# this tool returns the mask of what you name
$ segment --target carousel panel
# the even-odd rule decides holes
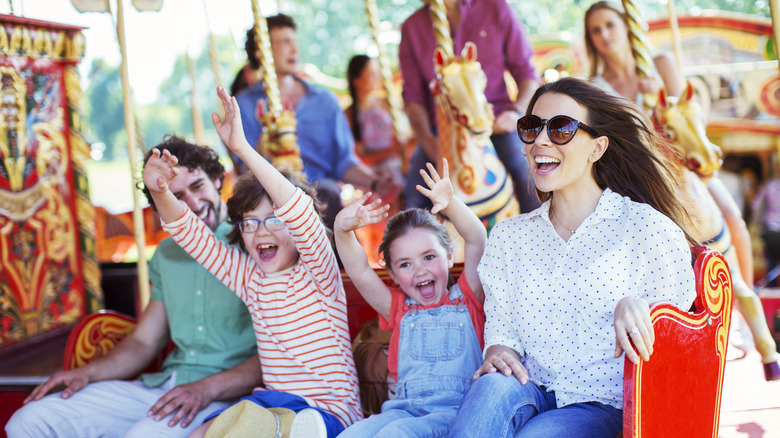
[[[75,322],[86,313],[100,306],[99,271],[94,255],[94,210],[89,202],[84,164],[88,153],[88,146],[79,133],[81,121],[77,108],[81,93],[76,65],[83,54],[83,37],[79,28],[23,19],[11,16],[0,16],[0,328],[0,347],[23,341]]]

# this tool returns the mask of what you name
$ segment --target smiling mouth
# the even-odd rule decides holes
[[[266,244],[262,244],[257,247],[257,252],[260,260],[264,261],[268,261],[274,258],[277,253],[278,249],[278,245]]]
[[[537,168],[540,172],[544,173],[548,173],[555,169],[560,165],[561,161],[557,159],[550,157],[542,157],[538,156],[534,158]]]
[[[416,287],[421,297],[427,300],[433,298],[436,292],[435,286],[435,282],[433,280],[429,280],[417,284]]]

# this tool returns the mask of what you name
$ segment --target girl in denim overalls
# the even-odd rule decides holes
[[[418,186],[418,190],[433,202],[433,210],[412,209],[399,213],[388,221],[379,252],[399,289],[387,287],[368,264],[366,256],[354,234],[355,229],[381,221],[387,216],[388,206],[381,206],[381,199],[365,205],[370,193],[341,211],[336,218],[334,231],[337,247],[345,269],[363,297],[379,313],[382,329],[392,330],[388,368],[397,381],[396,398],[383,404],[381,413],[353,425],[343,432],[339,437],[432,437],[447,436],[462,398],[482,360],[484,317],[482,305],[484,295],[476,270],[486,244],[486,232],[481,222],[462,201],[454,196],[445,159],[442,177],[429,162],[427,172],[420,170],[428,189]],[[433,214],[439,212],[446,216],[464,240],[464,270],[457,283],[450,287],[449,269],[453,264],[452,248],[446,229]]]

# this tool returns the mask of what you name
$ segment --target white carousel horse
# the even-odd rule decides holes
[[[705,129],[706,121],[698,103],[692,100],[694,92],[690,82],[677,103],[671,102],[662,88],[659,97],[659,102],[654,115],[654,119],[658,129],[685,154],[683,161],[678,162],[682,178],[682,183],[680,189],[682,198],[701,244],[716,250],[723,254],[728,264],[732,277],[734,294],[752,333],[756,348],[761,354],[766,380],[780,380],[780,356],[776,349],[776,344],[767,326],[760,299],[746,283],[741,273],[736,249],[732,246],[731,235],[722,209],[716,200],[724,192],[720,181],[713,177],[722,162],[722,153],[719,147],[708,140]]]
[[[432,85],[436,106],[440,161],[442,157],[447,158],[455,193],[483,222],[488,230],[498,221],[519,214],[519,206],[513,195],[513,185],[490,140],[494,118],[493,111],[484,94],[487,80],[477,59],[476,45],[469,42],[463,49],[461,57],[447,58],[443,50],[437,48],[434,53],[434,62],[437,69],[437,76]]]

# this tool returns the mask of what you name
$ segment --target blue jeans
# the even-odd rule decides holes
[[[492,135],[491,140],[500,160],[513,180],[515,196],[520,205],[521,213],[527,213],[541,206],[536,194],[535,187],[527,159],[523,154],[523,146],[515,132]],[[425,169],[425,164],[431,161],[418,144],[410,158],[409,166],[403,191],[405,202],[405,208],[421,208],[430,209],[432,205],[430,200],[416,190],[416,185],[426,186],[419,173],[419,169]]]
[[[472,385],[465,395],[449,437],[524,437],[596,437],[615,438],[622,430],[622,411],[611,406],[596,402],[578,403],[557,408],[554,392],[548,392],[529,382],[523,386],[514,376],[505,376],[499,373],[491,373],[482,376]]]

